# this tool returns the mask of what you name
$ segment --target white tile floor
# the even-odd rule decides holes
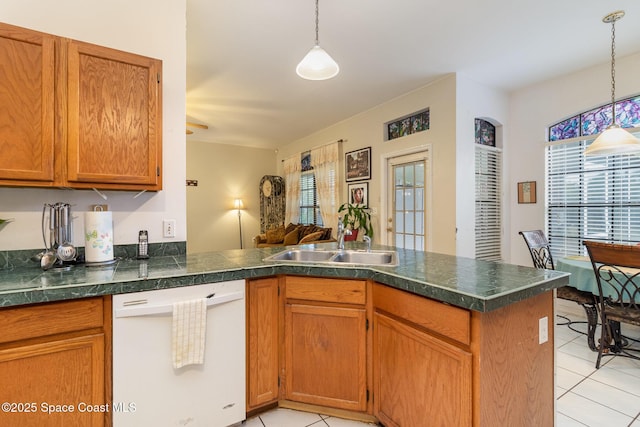
[[[588,349],[585,335],[571,330],[568,326],[556,325],[555,333],[556,357],[556,384],[557,410],[556,427],[640,427],[640,361],[621,357],[604,357],[600,370],[595,369],[596,354]],[[242,427],[370,427],[374,425],[310,413],[278,408],[247,420]],[[557,313],[577,322],[585,321],[584,312],[581,307],[571,301],[557,300]],[[623,333],[632,338],[640,339],[640,328],[623,325]],[[586,330],[585,325],[580,323],[571,326],[580,331]],[[557,318],[557,322],[564,322],[563,318]]]
[[[567,326],[556,325],[556,384],[557,410],[556,427],[588,426],[593,427],[640,427],[640,360],[614,356],[603,357],[600,370],[595,369],[597,354],[588,349],[585,335],[573,331]],[[557,314],[566,316],[573,321],[585,321],[583,309],[575,303],[562,300],[556,300]],[[623,335],[640,340],[640,328],[622,324]],[[585,323],[571,325],[577,330],[586,331]],[[598,329],[595,340],[600,334]],[[636,342],[633,347],[640,347]]]

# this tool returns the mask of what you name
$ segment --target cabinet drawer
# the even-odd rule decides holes
[[[365,304],[366,281],[361,280],[330,279],[292,276],[286,277],[286,286],[285,297],[288,299],[294,299],[353,304]]]
[[[103,299],[99,297],[72,301],[65,301],[0,309],[0,324],[2,328],[0,335],[0,343],[8,342],[69,332],[102,327],[104,319],[103,312]]]
[[[373,304],[375,309],[379,309],[422,327],[467,345],[470,343],[470,311],[452,306],[380,284],[375,284],[373,288]]]

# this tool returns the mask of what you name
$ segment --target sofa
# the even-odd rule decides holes
[[[310,243],[316,243],[333,242],[337,241],[332,236],[332,228],[326,228],[317,226],[312,224],[308,225],[290,223],[286,227],[282,225],[271,228],[264,233],[258,235],[253,238],[254,246],[258,248],[265,247],[273,247],[295,245]]]

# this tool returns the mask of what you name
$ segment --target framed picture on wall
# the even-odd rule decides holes
[[[371,179],[371,147],[365,148],[349,152],[345,154],[345,176],[347,182]]]
[[[368,182],[360,182],[358,183],[348,184],[349,203],[355,205],[368,205]]]
[[[518,182],[518,203],[521,204],[536,203],[536,181],[531,181],[527,182]]]

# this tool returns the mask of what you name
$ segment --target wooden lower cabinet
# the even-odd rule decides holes
[[[554,425],[553,291],[549,291],[487,312],[468,310],[384,285],[363,280],[289,276],[248,281],[248,411],[276,403],[305,410],[341,414],[371,421],[377,419],[386,427],[464,426],[482,427],[511,426],[537,427]],[[548,341],[541,343],[538,336],[539,324],[546,319],[549,333]]]
[[[0,376],[2,383],[0,394],[3,409],[0,413],[0,425],[28,427],[33,426],[83,426],[100,427],[111,425],[110,408],[106,406],[111,400],[111,339],[110,335],[111,321],[110,296],[70,302],[50,303],[24,307],[9,308],[0,310],[0,323],[7,328],[0,333]]]
[[[458,426],[490,427],[499,426],[523,426],[527,427],[552,426],[554,421],[554,378],[553,322],[553,291],[548,292],[487,312],[470,311],[379,284],[373,284],[373,383],[374,415],[387,427]],[[549,333],[548,340],[541,343],[538,334],[539,324],[546,321]]]
[[[286,380],[285,399],[299,402],[355,411],[365,411],[367,403],[366,398],[366,316],[364,307],[358,308],[331,307],[301,304],[287,304],[285,308],[285,364]]]
[[[279,282],[277,276],[263,279],[255,279],[247,281],[246,303],[247,323],[247,412],[278,401],[279,393],[278,379],[279,363],[279,303],[278,290]]]
[[[442,341],[416,328],[381,314],[374,313],[374,415],[388,427],[413,426],[467,426],[471,425],[472,403],[471,373],[472,365],[472,356],[469,352]]]

